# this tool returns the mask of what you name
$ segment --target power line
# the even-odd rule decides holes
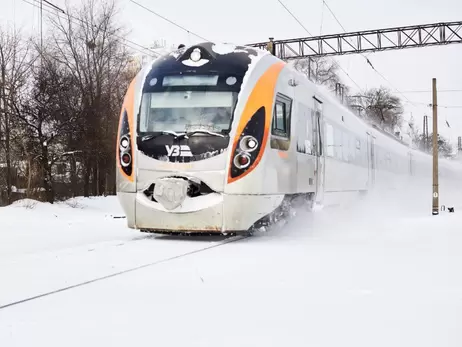
[[[386,81],[399,93],[409,102],[413,105],[415,103],[410,100],[397,88],[379,71],[375,68],[371,62],[368,57],[361,53],[361,55],[365,58],[368,65],[380,76]],[[331,9],[325,0],[323,0],[323,2],[326,7],[340,26],[345,33],[347,33],[346,29],[344,27]]]
[[[278,0],[278,1],[288,12],[302,27],[310,36],[313,36],[308,30],[284,4],[283,4],[281,0]],[[361,89],[361,88],[353,79],[337,62],[333,61],[336,67],[337,66],[343,72],[344,72],[347,77],[357,86],[360,91]],[[131,1],[133,0],[129,0]]]
[[[297,18],[284,4],[281,0],[278,0],[278,1],[286,10],[303,28],[310,36],[313,36],[308,30]]]
[[[323,3],[329,11],[340,26],[344,31],[345,33],[346,31],[345,29],[341,23],[335,15],[328,5],[325,0],[323,0]]]
[[[373,70],[378,74],[406,99],[409,103],[414,105],[419,104],[427,106],[431,106],[431,104],[421,103],[409,100],[403,93],[423,93],[432,92],[432,90],[424,91],[407,91],[403,92],[398,89],[374,67],[368,58],[362,53],[360,53],[366,60]],[[340,26],[346,34],[346,30],[344,27],[335,15],[325,0],[323,2],[329,11]],[[462,106],[458,106],[452,105],[453,106],[438,105],[438,107],[449,109],[452,108],[462,108]],[[452,90],[438,90],[438,93],[443,92],[462,92],[462,90],[458,89]]]
[[[50,4],[44,3],[42,4],[43,8],[44,8],[56,10],[63,11],[60,8],[51,6]],[[41,0],[31,0],[34,1],[36,4],[37,2],[37,7],[39,7],[41,2]]]
[[[113,34],[114,37],[119,38],[119,41],[122,40],[126,41],[130,43],[143,49],[148,51],[156,56],[160,56],[161,55],[157,53],[152,51],[149,47],[144,46],[125,38],[115,34]],[[83,23],[84,24],[91,26],[91,24],[81,19],[71,15],[69,13],[65,13],[68,17],[74,19]],[[139,52],[143,53],[147,53],[138,50],[130,46],[126,45],[126,46],[136,50]],[[93,24],[94,27],[97,27],[95,26],[97,25]]]
[[[45,7],[46,6],[49,8],[51,8],[59,11],[63,13],[65,13],[65,11],[59,7],[50,2],[46,0],[33,0],[38,3],[43,3],[41,2],[45,3]]]
[[[437,105],[437,107],[439,107],[449,109],[458,109],[462,108],[462,105],[447,105],[449,106],[443,105]]]
[[[149,48],[136,43],[128,39],[122,37],[115,34],[113,34],[114,37],[118,39],[118,40],[121,44],[138,52],[144,54],[148,53],[131,46],[124,42],[122,41],[125,41],[131,44],[139,47],[149,52],[152,57],[157,57],[161,55],[155,52],[154,52]],[[85,24],[90,25],[89,23],[79,18],[73,16],[59,8],[59,10],[63,12],[68,18],[63,17],[49,10],[44,8],[43,11],[50,13],[54,15],[57,15],[58,18],[65,20],[69,19],[69,21],[72,22],[70,19],[73,19],[81,22]],[[22,1],[35,7],[39,8],[39,6],[26,0],[22,0]]]
[[[188,33],[193,34],[193,35],[206,41],[210,41],[209,40],[185,28],[173,21],[157,13],[141,4],[133,0],[128,0],[135,4],[153,14],[165,20]]]
[[[437,105],[438,108],[453,109],[455,109],[462,108],[462,105]],[[415,105],[416,104],[428,107],[432,107],[432,104],[421,102],[417,102],[413,101],[415,102],[404,102],[407,103],[411,103]]]
[[[140,47],[151,52],[152,53],[158,55],[157,53],[153,52],[148,48],[140,45],[136,43],[125,38],[123,38],[117,35],[113,34],[114,37],[119,38],[118,42],[119,41],[123,40]],[[85,21],[81,19],[75,17],[67,13],[60,9],[63,13],[69,17],[70,22],[76,23],[72,21],[71,22],[70,18],[77,20],[83,23],[88,25],[88,22]],[[147,52],[141,51],[123,42],[120,43],[125,46],[141,53],[145,54]],[[37,5],[26,0],[22,0],[22,1],[31,5],[35,7],[39,7]],[[44,11],[52,14],[55,15],[55,13],[47,9],[44,9]],[[69,18],[64,18],[61,16],[57,15],[58,18],[65,20]]]
[[[411,90],[407,91],[402,91],[402,93],[430,93],[433,91],[431,90]],[[462,89],[449,89],[447,90],[438,90],[438,93],[442,93],[447,92],[447,93],[452,92],[462,92]]]

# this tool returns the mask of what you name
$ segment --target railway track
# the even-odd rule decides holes
[[[258,233],[262,230],[258,228],[247,234],[241,234],[229,236],[216,235],[186,236],[150,233],[137,236],[132,239],[79,247],[62,249],[58,252],[50,252],[40,255],[36,255],[24,260],[23,268],[18,271],[23,274],[23,279],[15,277],[9,291],[5,294],[0,287],[0,297],[10,297],[9,299],[5,299],[6,303],[0,302],[0,311],[5,309],[74,289],[147,268],[152,267],[239,241],[249,238]],[[275,222],[263,228],[264,233],[286,226],[298,217],[292,214],[286,218]],[[175,254],[165,254],[153,261],[151,256],[160,254],[165,246],[164,241],[168,243],[174,241],[175,245],[167,249],[175,251],[179,248],[187,248]],[[92,276],[82,275],[76,279],[71,277],[73,272],[80,272],[89,265],[96,274]],[[213,242],[213,244],[198,248],[180,243],[186,240],[196,242]],[[23,280],[27,281],[22,287],[27,289],[22,293],[18,293],[14,283],[18,280]],[[1,272],[9,266],[3,263],[4,267],[0,267],[0,277],[9,277]],[[36,290],[41,294],[29,293],[30,289],[42,286],[44,288]],[[107,274],[114,266],[122,269]],[[157,242],[153,245],[150,241],[158,238]],[[70,282],[75,282],[70,285],[62,285]],[[39,257],[37,265],[35,257]],[[130,262],[138,263],[130,266]],[[218,241],[217,238],[227,237]],[[43,279],[49,278],[50,283]],[[125,246],[125,252],[120,250]],[[15,263],[21,259],[14,259]],[[134,254],[142,256],[137,258]],[[147,261],[150,257],[152,261]]]
[[[114,272],[107,275],[98,276],[88,280],[83,281],[67,286],[63,286],[57,289],[46,291],[40,294],[30,296],[4,304],[0,304],[0,310],[2,310],[46,297],[54,295],[62,292],[71,290],[94,283],[102,281],[136,271],[165,263],[205,251],[249,238],[249,235],[238,235],[229,237],[223,240],[208,246],[196,249],[171,256],[128,268],[123,270]],[[136,238],[130,241],[138,241],[153,238],[148,236],[146,237]]]

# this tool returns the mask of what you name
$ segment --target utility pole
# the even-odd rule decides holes
[[[436,78],[433,78],[432,82],[433,96],[433,101],[432,105],[433,111],[433,156],[433,186],[432,209],[432,215],[439,215],[439,196],[438,173],[438,132],[437,125],[438,127],[437,120],[437,89]]]
[[[423,122],[423,137],[424,147],[424,151],[428,151],[429,146],[429,141],[428,124],[428,116],[426,115],[424,115]]]
[[[43,49],[42,51],[43,48],[43,0],[40,0],[40,47],[42,53]]]
[[[267,49],[272,55],[276,55],[274,42],[273,43],[274,39],[275,38],[271,37],[270,36],[269,41],[267,45]]]

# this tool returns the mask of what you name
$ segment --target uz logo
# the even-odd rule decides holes
[[[176,156],[191,157],[192,155],[191,151],[189,146],[185,145],[176,145],[168,146],[170,145],[165,145],[165,147],[167,151],[167,155],[170,156]]]

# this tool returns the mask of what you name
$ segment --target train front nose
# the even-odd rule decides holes
[[[153,201],[156,201],[166,209],[170,211],[175,209],[182,205],[189,193],[190,197],[195,186],[195,182],[191,181],[186,178],[166,177],[168,178],[159,179],[157,183],[152,185],[152,192],[150,191],[147,192],[150,196]]]
[[[136,224],[137,228],[148,231],[191,232],[209,232],[218,233],[223,231],[223,205],[224,199],[223,192],[212,189],[204,180],[190,174],[188,175],[172,172],[157,173],[158,178],[152,180],[152,171],[149,186],[137,192],[136,197]],[[209,176],[215,176],[215,180],[221,180],[217,177],[222,177],[223,172],[208,172]]]

